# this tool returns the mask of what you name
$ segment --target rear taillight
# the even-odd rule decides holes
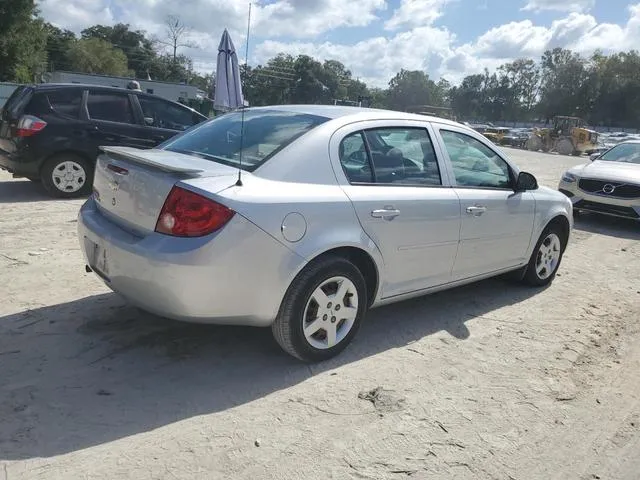
[[[29,115],[24,115],[19,119],[16,131],[16,137],[28,137],[33,135],[41,131],[46,127],[47,124],[48,123],[37,117]]]
[[[157,221],[155,231],[164,234],[181,237],[197,237],[206,235],[217,231],[230,221],[235,212],[227,207],[198,194],[182,188],[174,186],[165,201]]]

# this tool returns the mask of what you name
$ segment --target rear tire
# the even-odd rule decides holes
[[[342,257],[330,256],[313,261],[296,276],[286,293],[277,317],[271,327],[274,337],[283,350],[295,357],[306,362],[318,362],[334,357],[346,348],[357,332],[368,305],[367,290],[364,277],[356,266]]]
[[[566,246],[567,241],[565,234],[560,226],[556,224],[551,224],[544,229],[535,247],[531,256],[524,275],[522,281],[526,284],[537,287],[549,285],[555,277],[561,262]]]
[[[50,195],[59,198],[73,198],[87,196],[91,193],[93,176],[93,166],[83,158],[73,153],[65,153],[63,154],[55,155],[46,161],[41,170],[41,179],[44,187]]]

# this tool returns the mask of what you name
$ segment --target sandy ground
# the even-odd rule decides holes
[[[178,324],[139,312],[108,291],[93,274],[86,274],[76,238],[76,213],[81,201],[50,201],[32,182],[12,179],[2,172],[0,184],[0,479],[400,479],[404,478],[521,479],[639,479],[640,466],[640,225],[589,216],[578,221],[558,278],[550,288],[540,291],[494,280],[372,311],[353,345],[337,359],[321,365],[305,366],[283,354],[272,339],[270,330]],[[511,150],[521,167],[537,175],[541,183],[555,187],[562,171],[580,159]]]

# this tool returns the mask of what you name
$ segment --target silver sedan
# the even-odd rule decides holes
[[[564,173],[559,183],[559,190],[572,200],[575,212],[584,211],[613,216],[640,220],[640,140],[631,140],[617,144],[602,154],[594,154],[591,163],[576,166]]]
[[[272,327],[275,338],[285,351],[305,361],[320,361],[336,355],[351,342],[368,309],[509,272],[534,287],[550,284],[557,271],[573,225],[572,203],[560,192],[540,186],[532,175],[518,170],[501,150],[473,129],[444,119],[387,111],[325,106],[280,106],[249,109],[224,115],[199,125],[152,150],[105,146],[95,168],[94,192],[79,212],[78,233],[89,271],[93,271],[112,289],[145,310],[177,320]]]

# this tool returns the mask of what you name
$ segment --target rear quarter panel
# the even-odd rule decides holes
[[[380,277],[384,276],[384,263],[380,252],[372,241],[361,228],[352,205],[345,193],[338,185],[326,185],[291,183],[268,180],[248,174],[243,177],[243,186],[232,186],[215,195],[224,204],[246,218],[279,242],[287,247],[292,253],[305,259],[305,263],[290,273],[290,282],[308,262],[325,252],[339,247],[355,247],[363,250],[371,256],[376,264]],[[283,222],[290,213],[298,213],[304,217],[305,229],[303,237],[297,241],[288,241],[283,232]],[[205,178],[188,181],[189,185],[197,190],[202,188],[203,192],[209,190],[206,185],[208,180]]]

